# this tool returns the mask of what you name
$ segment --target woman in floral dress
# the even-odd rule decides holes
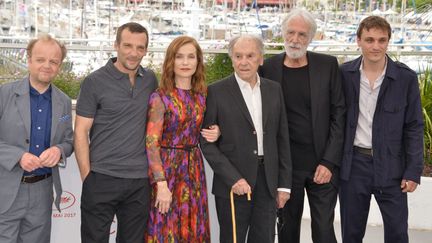
[[[152,204],[146,237],[146,242],[210,242],[209,220],[206,183],[203,160],[198,144],[200,133],[210,142],[217,140],[219,133],[219,129],[216,125],[206,129],[201,129],[205,109],[206,91],[202,50],[194,38],[183,36],[172,41],[167,50],[164,62],[160,86],[151,96],[149,103],[149,108],[146,138],[146,146],[149,163],[149,174],[153,189],[151,199]]]

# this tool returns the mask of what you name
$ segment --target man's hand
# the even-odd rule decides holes
[[[57,146],[53,146],[43,151],[39,157],[41,164],[46,167],[53,167],[58,164],[59,161],[61,156],[61,152],[59,148]]]
[[[324,184],[330,182],[330,180],[332,176],[332,172],[326,167],[320,164],[320,165],[317,166],[314,176],[314,179],[313,179],[316,184]]]
[[[277,208],[283,208],[285,204],[290,198],[290,193],[282,191],[278,191],[277,194],[276,200],[277,206]]]
[[[83,183],[84,181],[89,174],[90,173],[90,169],[83,169],[81,170],[80,171],[80,176]]]
[[[44,167],[43,166],[41,163],[40,158],[30,153],[27,152],[23,154],[19,162],[20,165],[22,169],[28,172],[30,172],[36,169]]]
[[[416,189],[418,184],[416,182],[408,180],[402,179],[400,187],[401,185],[402,192],[414,192]]]
[[[208,129],[203,128],[201,131],[201,135],[209,142],[216,142],[219,137],[221,133],[218,125],[212,125],[208,127]]]
[[[251,188],[245,179],[241,178],[243,179],[238,180],[232,187],[233,194],[234,193],[238,195],[242,195],[246,194],[251,193]]]

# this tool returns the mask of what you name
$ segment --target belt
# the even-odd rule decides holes
[[[358,152],[359,153],[364,155],[373,156],[373,149],[364,148],[356,146],[354,146],[354,151]]]
[[[26,183],[35,183],[37,182],[45,179],[51,177],[52,174],[50,172],[49,174],[39,175],[24,175],[21,180],[21,182]]]
[[[184,150],[188,152],[190,152],[194,149],[198,147],[198,144],[189,144],[185,145],[181,145],[173,146],[165,145],[161,145],[161,148],[166,149],[175,149]]]
[[[264,156],[258,156],[258,163],[259,165],[263,165],[264,163]]]
[[[198,144],[188,144],[186,145],[169,146],[161,145],[161,148],[166,149],[184,150],[185,151],[188,153],[188,162],[190,162],[191,156],[190,158],[192,150],[198,148]]]

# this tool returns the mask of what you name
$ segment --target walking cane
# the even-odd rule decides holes
[[[235,213],[234,196],[233,191],[231,190],[230,194],[231,212],[232,216],[232,220],[233,238],[233,243],[237,243],[236,232],[236,224]],[[247,193],[247,200],[250,201],[251,199],[251,193]]]

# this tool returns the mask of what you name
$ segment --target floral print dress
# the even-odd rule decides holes
[[[146,238],[146,242],[210,242],[209,220],[206,183],[203,160],[198,144],[201,126],[205,110],[205,95],[186,90],[176,88],[172,92],[166,93],[159,89],[150,96],[146,138],[146,146],[149,165],[149,173],[153,188],[151,196],[151,207]],[[155,205],[157,187],[155,182],[166,180],[172,195],[172,201],[170,209],[165,215],[159,213]]]

